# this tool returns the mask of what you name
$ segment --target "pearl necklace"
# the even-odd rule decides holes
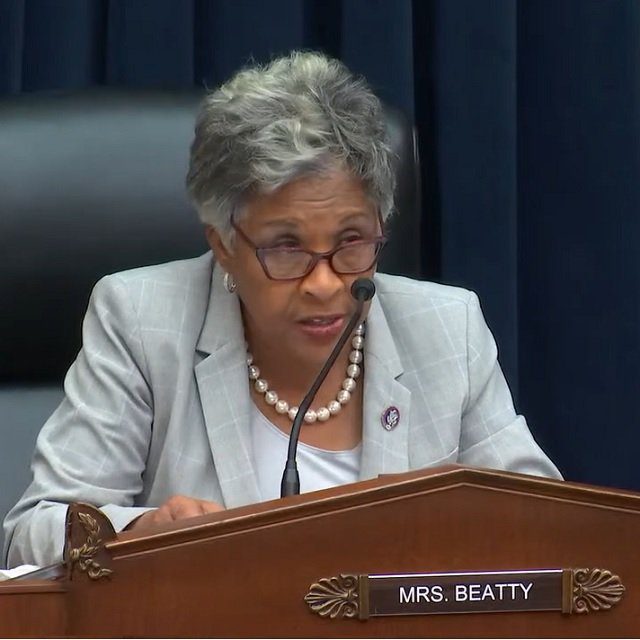
[[[364,325],[360,324],[357,328],[351,342],[353,349],[349,355],[349,364],[346,370],[347,377],[343,380],[341,389],[337,392],[336,399],[328,403],[326,407],[321,407],[316,410],[310,409],[305,413],[304,421],[310,424],[317,421],[324,422],[341,411],[342,407],[350,401],[351,395],[356,387],[356,380],[361,374],[361,364],[363,360],[364,332]],[[251,353],[247,352],[248,375],[256,390],[263,395],[267,405],[273,406],[276,412],[282,415],[287,414],[290,420],[294,420],[299,410],[297,406],[290,406],[286,401],[279,399],[278,394],[269,388],[268,382],[260,376],[260,370],[253,362],[253,357]]]

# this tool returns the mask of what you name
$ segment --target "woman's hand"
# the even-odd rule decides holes
[[[179,495],[175,495],[168,499],[158,508],[147,512],[135,520],[126,527],[126,530],[134,530],[138,531],[156,526],[156,525],[224,510],[224,507],[217,503]]]

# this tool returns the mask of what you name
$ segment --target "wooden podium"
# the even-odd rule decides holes
[[[69,511],[65,565],[59,566],[56,580],[20,579],[0,583],[0,636],[233,637],[628,637],[640,634],[640,494],[593,487],[500,472],[451,466],[437,469],[390,476],[305,495],[217,513],[157,528],[143,536],[132,531],[116,535],[100,511],[75,504]],[[500,601],[495,583],[486,602],[479,600],[483,588],[469,585],[505,575],[506,584],[515,584],[542,571],[550,610],[460,613],[442,613],[448,605],[493,609],[532,605],[534,598],[524,603],[527,587],[499,588],[507,603]],[[374,603],[375,590],[390,580],[430,584],[429,588],[385,586],[389,606],[395,607],[399,588],[400,599],[430,612],[426,615],[375,615],[388,606]],[[448,582],[451,586],[437,589],[432,584]],[[465,602],[448,602],[452,593]],[[417,579],[407,574],[437,574]]]

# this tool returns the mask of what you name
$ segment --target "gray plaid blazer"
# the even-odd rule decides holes
[[[119,531],[135,517],[176,494],[188,495],[234,507],[261,500],[253,465],[249,431],[251,411],[243,331],[238,298],[224,291],[221,272],[210,253],[198,258],[132,270],[103,278],[94,289],[83,325],[83,347],[65,379],[65,399],[40,431],[33,460],[34,481],[5,519],[6,541],[5,553],[9,564],[31,563],[41,565],[59,560],[62,551],[66,505],[71,501],[83,501],[100,506]],[[361,479],[453,462],[560,478],[557,470],[534,441],[523,417],[515,414],[511,396],[498,363],[495,343],[482,315],[476,295],[466,290],[382,274],[375,276],[377,291],[368,315],[365,357],[364,404]],[[390,431],[382,427],[383,416],[390,406],[399,410],[399,424]]]

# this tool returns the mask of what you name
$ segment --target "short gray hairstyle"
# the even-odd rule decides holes
[[[203,223],[213,226],[225,241],[232,239],[231,218],[241,217],[246,199],[253,194],[269,193],[298,178],[338,168],[345,169],[362,180],[365,191],[385,220],[392,213],[395,181],[391,150],[388,143],[382,106],[365,81],[351,73],[342,62],[319,53],[295,51],[264,66],[259,65],[242,70],[205,98],[197,119],[186,187]]]

